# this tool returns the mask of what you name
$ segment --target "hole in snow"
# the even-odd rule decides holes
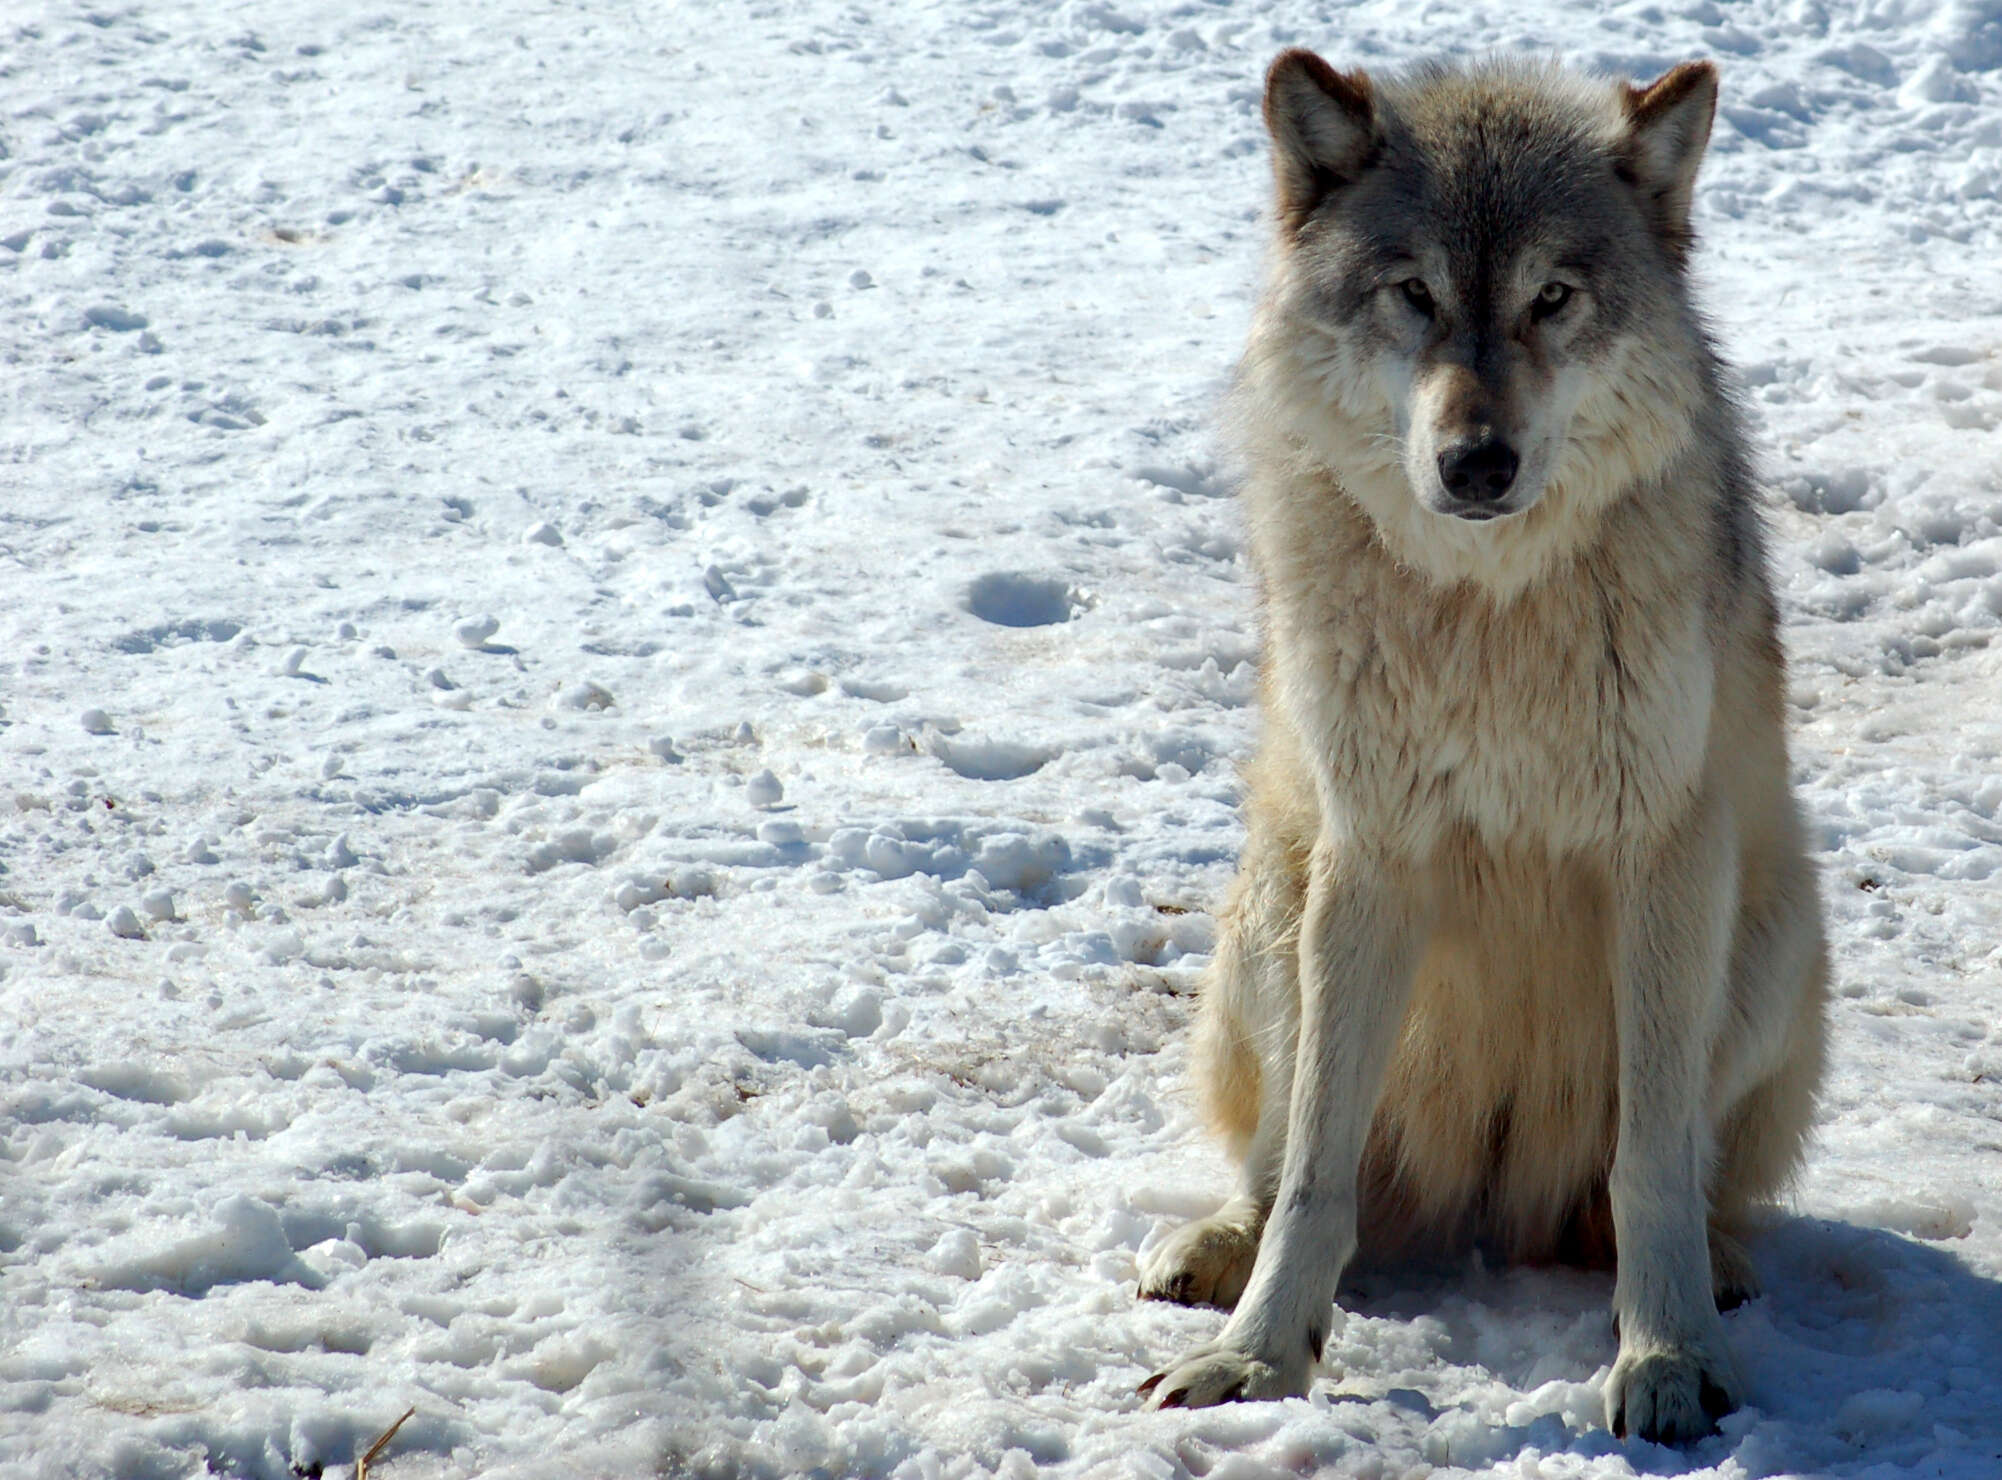
[[[964,778],[983,781],[1005,781],[1019,779],[1035,773],[1053,757],[1053,752],[1036,746],[994,739],[974,738],[955,740],[938,736],[927,747],[950,769]]]
[[[967,590],[966,607],[975,616],[992,624],[1020,628],[1059,624],[1070,620],[1079,604],[1072,587],[1061,578],[1037,576],[1018,572],[995,572],[976,579]]]

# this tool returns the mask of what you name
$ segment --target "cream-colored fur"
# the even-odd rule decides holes
[[[1282,232],[1273,282],[1244,360],[1235,406],[1250,473],[1243,493],[1266,618],[1262,742],[1247,771],[1246,844],[1195,1030],[1195,1077],[1243,1175],[1242,1191],[1217,1214],[1165,1237],[1143,1260],[1143,1295],[1236,1307],[1219,1337],[1149,1381],[1157,1405],[1302,1394],[1325,1339],[1337,1276],[1354,1253],[1383,1259],[1482,1241],[1518,1259],[1617,1264],[1615,1307],[1622,1343],[1606,1396],[1613,1427],[1673,1441],[1704,1432],[1742,1395],[1717,1312],[1757,1288],[1734,1226],[1782,1186],[1799,1158],[1821,1068],[1825,965],[1816,884],[1789,787],[1776,611],[1756,557],[1733,563],[1718,537],[1719,470],[1697,356],[1675,331],[1570,369],[1557,431],[1546,482],[1524,513],[1479,523],[1438,515],[1413,496],[1410,420],[1427,416],[1423,364],[1367,363],[1313,312],[1315,262]]]

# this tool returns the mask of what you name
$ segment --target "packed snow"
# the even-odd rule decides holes
[[[1351,1476],[1982,1476],[2002,1465],[2002,307],[2002,2],[1950,0],[1279,4],[1242,0],[624,5],[510,0],[460,7],[25,2],[0,21],[0,287],[9,327],[0,383],[0,1472],[42,1476],[344,1475],[407,1406],[375,1475]],[[1686,1452],[1615,1440],[1601,1424],[1612,1339],[1604,1275],[1469,1265],[1370,1277],[1348,1295],[1310,1399],[1144,1414],[1134,1385],[1222,1318],[1134,1299],[1136,1254],[1229,1189],[1183,1083],[1185,1027],[1239,836],[1234,769],[1253,727],[1255,620],[1215,401],[1244,334],[1265,236],[1261,71],[1292,43],[1374,69],[1499,48],[1639,77],[1710,55],[1726,92],[1698,197],[1703,294],[1755,413],[1787,613],[1798,782],[1821,838],[1839,987],[1821,1131],[1797,1194],[1755,1244],[1768,1292],[1727,1319],[1751,1402]]]

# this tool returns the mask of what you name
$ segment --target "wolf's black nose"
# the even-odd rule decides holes
[[[1438,457],[1439,474],[1444,487],[1453,495],[1464,500],[1481,502],[1499,499],[1507,492],[1515,477],[1519,463],[1517,455],[1506,443],[1492,439],[1475,443],[1458,445]]]

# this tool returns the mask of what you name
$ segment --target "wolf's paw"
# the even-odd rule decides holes
[[[1210,1305],[1228,1309],[1235,1305],[1252,1273],[1260,1238],[1258,1230],[1226,1208],[1222,1213],[1184,1225],[1145,1257],[1139,1280],[1139,1297],[1190,1305]]]
[[[1761,1288],[1755,1265],[1740,1240],[1712,1226],[1708,1234],[1714,1304],[1720,1312],[1731,1310],[1759,1296]]]
[[[1727,1357],[1706,1355],[1691,1348],[1620,1354],[1606,1385],[1607,1423],[1613,1433],[1623,1438],[1630,1435],[1665,1445],[1682,1445],[1716,1432],[1717,1420],[1741,1406],[1741,1384]]]
[[[1305,1395],[1310,1371],[1304,1363],[1294,1370],[1284,1370],[1270,1362],[1220,1343],[1198,1348],[1176,1364],[1150,1377],[1139,1387],[1140,1394],[1149,1395],[1148,1408],[1205,1407],[1227,1402],[1265,1400]]]

